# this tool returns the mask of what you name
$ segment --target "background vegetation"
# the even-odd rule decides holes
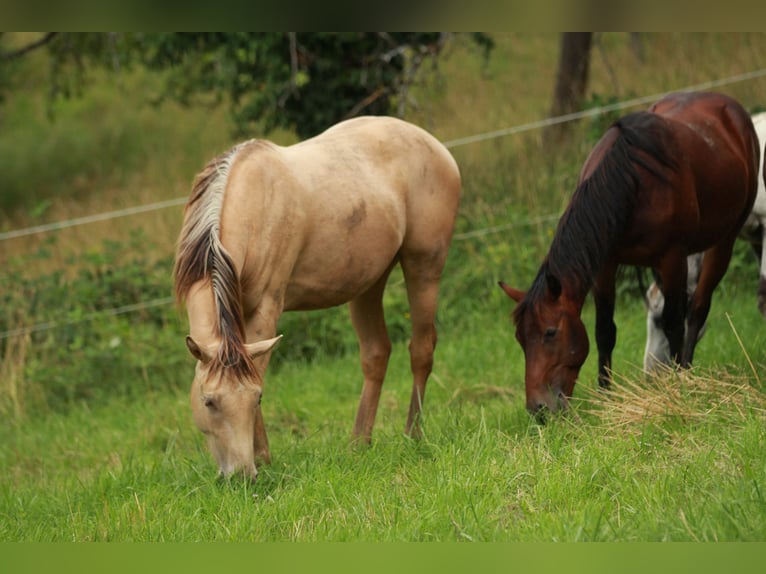
[[[269,369],[264,406],[274,459],[255,485],[215,480],[215,467],[190,417],[187,396],[193,362],[182,344],[187,330],[185,314],[168,303],[173,246],[180,224],[180,207],[0,242],[0,311],[0,539],[5,541],[388,540],[436,541],[763,540],[766,536],[764,421],[764,324],[756,309],[757,268],[747,246],[739,245],[729,273],[719,289],[694,370],[646,378],[639,372],[645,334],[642,302],[632,274],[623,278],[617,316],[616,390],[608,394],[595,393],[595,352],[583,367],[574,413],[540,428],[524,412],[523,361],[508,318],[512,305],[496,285],[498,278],[525,288],[547,250],[558,215],[569,200],[581,163],[610,119],[601,117],[574,124],[570,141],[555,148],[544,147],[539,129],[452,147],[464,177],[463,203],[442,289],[437,360],[426,398],[425,440],[415,443],[401,436],[410,389],[407,309],[400,275],[393,275],[386,295],[387,315],[395,345],[371,449],[354,451],[347,445],[361,383],[355,342],[345,308],[285,316],[279,327],[286,337]],[[45,53],[33,53],[1,72],[14,81],[0,109],[0,188],[5,211],[0,216],[0,231],[185,196],[195,171],[239,138],[224,101],[199,108],[156,97],[167,79],[136,64],[117,76],[94,67],[81,96],[51,101],[46,95],[51,63]],[[544,119],[550,106],[558,54],[557,34],[491,34],[494,48],[486,61],[473,39],[456,37],[445,45],[438,68],[422,67],[405,116],[445,141]],[[764,68],[765,34],[654,34],[644,36],[640,58],[625,34],[600,34],[592,51],[589,107],[673,90]],[[757,78],[719,87],[754,111],[766,104],[766,80]],[[287,144],[299,137],[289,130],[257,132]],[[586,305],[586,325],[593,325],[592,308]]]

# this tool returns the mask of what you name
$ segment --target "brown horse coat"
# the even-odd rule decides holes
[[[662,316],[672,358],[683,366],[691,365],[698,334],[709,312],[713,292],[725,273],[738,232],[748,216],[756,196],[759,156],[758,141],[749,114],[733,99],[720,93],[674,93],[657,102],[647,111],[627,115],[610,127],[585,160],[573,198],[562,216],[549,251],[528,293],[503,285],[507,294],[519,303],[514,313],[517,337],[525,353],[527,408],[534,413],[545,407],[554,411],[568,403],[580,368],[588,353],[588,340],[580,315],[588,290],[592,290],[596,309],[596,339],[599,355],[599,382],[605,386],[609,384],[612,352],[616,341],[616,327],[613,321],[616,271],[621,263],[655,268],[660,277],[666,301]],[[699,283],[690,303],[686,303],[687,254],[705,251]],[[684,339],[684,319],[689,327]]]

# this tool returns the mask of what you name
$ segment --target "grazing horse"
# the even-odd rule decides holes
[[[260,139],[243,142],[210,162],[195,178],[178,244],[174,274],[176,297],[186,304],[191,331],[185,342],[197,362],[190,395],[193,418],[204,435],[223,475],[240,471],[254,479],[257,473],[256,462],[269,463],[270,455],[261,409],[263,378],[272,350],[281,336],[276,336],[278,320],[283,311],[319,309],[349,303],[351,319],[358,338],[364,381],[353,433],[357,440],[369,443],[391,348],[381,301],[388,276],[398,262],[403,270],[410,309],[412,330],[409,348],[414,382],[405,432],[419,436],[419,417],[436,344],[435,318],[440,277],[447,257],[459,202],[461,180],[457,164],[445,147],[428,132],[401,120],[383,117],[361,117],[341,122],[315,137],[285,148]]]
[[[500,283],[507,294],[518,303],[513,313],[517,339],[525,354],[526,408],[544,421],[544,408],[553,411],[566,407],[581,367],[589,352],[588,337],[580,316],[588,291],[592,290],[595,303],[599,385],[610,385],[611,356],[617,338],[614,318],[616,269],[622,264],[655,268],[660,275],[665,297],[663,324],[673,360],[686,367],[691,364],[698,334],[708,315],[712,294],[727,269],[736,238],[755,201],[760,150],[751,118],[738,102],[722,94],[706,93],[677,93],[666,96],[645,111],[628,114],[614,123],[604,134],[583,165],[575,192],[560,220],[552,244],[528,292],[524,292]],[[687,254],[705,250],[699,283],[690,304],[687,300]],[[689,331],[684,339],[684,319]]]
[[[753,208],[740,233],[740,238],[749,242],[759,263],[760,273],[757,295],[757,306],[762,316],[766,317],[766,260],[762,255],[763,246],[766,233],[766,165],[763,147],[766,140],[766,112],[751,116],[760,143],[761,155],[761,165],[756,198]],[[647,312],[647,337],[644,355],[644,370],[652,373],[658,366],[671,364],[668,342],[662,329],[662,316],[664,305],[664,295],[655,280],[647,289],[645,297]],[[689,269],[687,285],[688,296],[690,300],[699,281],[699,271],[704,253],[696,253],[688,256],[687,263]],[[700,339],[703,334],[704,328],[699,334]]]

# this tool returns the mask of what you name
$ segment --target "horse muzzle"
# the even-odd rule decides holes
[[[224,479],[232,479],[238,477],[242,477],[249,480],[250,482],[255,483],[257,478],[258,472],[254,462],[253,464],[240,466],[235,466],[219,465],[219,469],[218,476]]]
[[[528,411],[536,420],[540,424],[545,424],[547,417],[558,412],[563,412],[568,410],[569,406],[569,401],[567,396],[562,390],[553,388],[529,398],[526,407]]]

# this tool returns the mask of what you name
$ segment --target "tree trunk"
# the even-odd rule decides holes
[[[569,32],[561,34],[561,48],[553,103],[550,115],[554,117],[580,110],[582,105],[587,87],[592,36],[592,32]],[[569,123],[565,122],[548,127],[543,134],[545,143],[556,143],[561,141],[568,131]]]

